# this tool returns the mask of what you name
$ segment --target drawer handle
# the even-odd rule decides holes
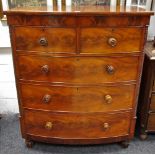
[[[48,130],[51,130],[53,127],[53,123],[51,122],[46,122],[45,128]]]
[[[49,72],[49,66],[47,65],[45,65],[41,67],[41,71],[46,74]]]
[[[112,103],[112,97],[110,95],[106,95],[105,98],[106,103],[108,104]]]
[[[46,38],[42,37],[44,38],[42,38],[39,40],[39,44],[42,46],[47,46],[48,44],[48,40],[47,42]]]
[[[114,74],[115,72],[115,68],[111,65],[107,65],[106,68],[107,73],[110,74]]]
[[[108,123],[104,123],[103,126],[104,130],[108,130],[110,127]]]
[[[111,47],[115,47],[117,44],[117,40],[114,38],[110,38],[108,39],[108,43]]]
[[[51,95],[48,95],[48,94],[44,96],[43,99],[43,103],[47,104],[48,103],[51,101]]]

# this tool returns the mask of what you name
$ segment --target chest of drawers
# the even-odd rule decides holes
[[[150,17],[151,13],[139,8],[134,7],[128,8],[129,12],[116,7],[117,11],[111,12],[109,6],[85,6],[73,9],[73,6],[70,11],[48,11],[43,9],[37,10],[31,10],[24,8],[11,9],[6,12],[10,30],[16,79],[20,111],[21,130],[23,138],[26,139],[27,146],[31,146],[31,141],[39,141],[57,144],[94,144],[118,142],[122,142],[127,145],[134,135],[135,124],[136,120],[136,110],[143,59],[143,48],[145,41]]]
[[[155,60],[154,53],[151,52],[155,49],[153,46],[153,42],[147,42],[145,49],[145,55],[142,80],[141,84],[141,88],[139,98],[138,115],[138,119],[137,126],[139,130],[139,134],[141,139],[144,140],[147,138],[147,134],[155,132]]]

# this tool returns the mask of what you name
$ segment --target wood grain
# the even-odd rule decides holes
[[[22,103],[24,108],[36,109],[56,111],[83,112],[103,112],[116,111],[132,109],[132,106],[134,98],[135,89],[135,85],[130,85],[108,86],[104,86],[106,87],[100,86],[57,86],[41,85],[37,85],[21,84],[22,99]],[[112,101],[107,103],[106,96],[109,95],[112,97]],[[50,95],[50,99],[46,102],[44,102],[44,97],[48,96],[46,95]]]
[[[142,30],[141,28],[103,28],[105,29],[99,28],[85,28],[81,29],[81,53],[120,53],[140,51],[141,40]],[[117,41],[117,43],[115,47],[113,47],[107,43],[110,38],[115,38]]]
[[[109,114],[90,114],[92,113],[84,114],[61,113],[55,113],[36,111],[26,110],[24,114],[26,126],[26,130],[28,134],[40,135],[40,136],[52,138],[56,137],[67,138],[73,138],[77,139],[82,138],[80,139],[87,138],[98,138],[105,137],[103,138],[109,137],[122,136],[128,134],[129,130],[128,130],[130,123],[130,114],[126,112],[127,113]],[[51,122],[53,123],[53,127],[49,130],[45,128],[45,126],[47,122]],[[109,127],[106,131],[104,128],[104,123],[109,123]]]
[[[117,82],[135,80],[137,79],[137,73],[139,58],[138,56],[128,57],[123,56],[121,57],[95,57],[97,58],[89,57],[59,57],[27,56],[19,56],[18,59],[19,66],[20,72],[20,77],[18,78],[25,80],[45,81],[52,82],[57,82],[78,83],[98,83]],[[113,74],[109,74],[106,69],[108,65],[113,66],[115,70]],[[48,73],[43,73],[41,69],[41,68],[46,65],[47,65],[49,69]]]
[[[104,16],[100,15],[96,16],[91,15],[87,16],[80,16],[76,17],[72,15],[65,15],[61,16],[57,15],[53,16],[49,15],[43,15],[37,16],[39,15],[33,15],[13,14],[9,14],[7,17],[7,21],[9,25],[13,25],[30,26],[42,26],[61,27],[119,27],[117,26],[122,27],[122,26],[127,27],[137,26],[142,27],[146,25],[149,25],[149,16],[135,16],[137,15],[131,16]]]
[[[38,52],[45,52],[62,53],[72,53],[76,52],[76,33],[75,29],[71,28],[69,29],[62,28],[58,28],[32,27],[16,27],[15,30],[16,38],[16,42],[18,42],[18,44],[16,44],[16,50],[20,50]],[[41,46],[39,40],[42,38],[44,38],[48,41],[47,46]]]

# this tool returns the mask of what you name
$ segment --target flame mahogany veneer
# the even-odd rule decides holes
[[[127,146],[129,141],[133,138],[135,128],[137,100],[139,89],[143,60],[143,50],[150,18],[151,12],[147,12],[143,9],[133,8],[128,12],[124,10],[111,12],[103,6],[92,7],[77,11],[73,10],[69,12],[47,11],[43,9],[39,10],[23,9],[21,8],[9,10],[6,13],[10,30],[17,87],[20,112],[21,129],[23,138],[26,139],[26,143],[28,147],[32,147],[32,141],[39,141],[56,144],[95,144],[119,142]]]

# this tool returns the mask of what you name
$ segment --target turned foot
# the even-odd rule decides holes
[[[122,141],[120,144],[122,148],[128,148],[129,145],[129,141]]]
[[[148,136],[146,133],[142,133],[144,134],[140,134],[140,139],[142,140],[146,140]]]
[[[25,140],[25,145],[26,143],[27,148],[32,148],[34,144],[34,142],[30,140]]]

